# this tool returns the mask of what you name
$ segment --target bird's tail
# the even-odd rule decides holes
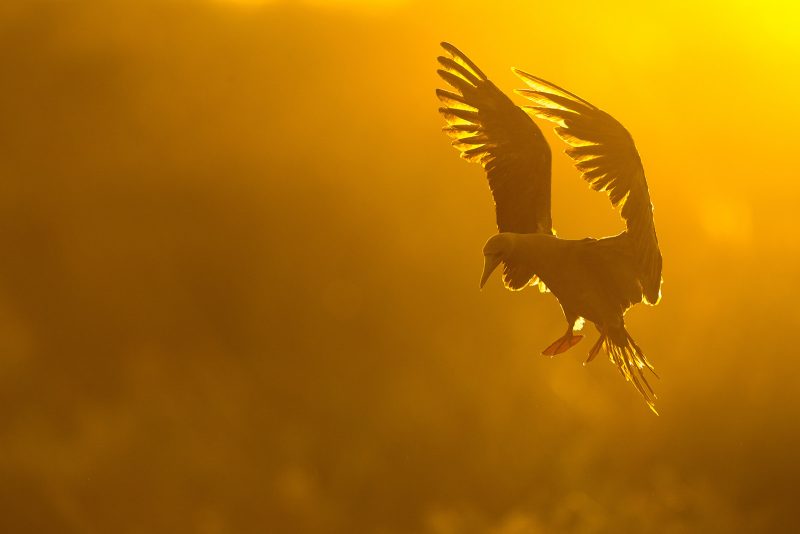
[[[601,336],[597,343],[590,353],[586,363],[590,362],[596,355],[601,344],[611,360],[617,367],[625,379],[631,382],[644,399],[650,409],[658,415],[654,403],[657,397],[647,380],[644,371],[646,367],[657,378],[654,368],[646,358],[641,349],[626,330],[624,325],[611,328],[607,328],[605,332],[601,332]]]

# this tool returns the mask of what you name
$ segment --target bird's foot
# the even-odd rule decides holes
[[[544,355],[551,356],[551,357],[564,352],[576,345],[583,337],[583,335],[579,335],[573,334],[571,330],[554,342],[541,352]]]
[[[606,338],[605,334],[601,334],[601,335],[593,346],[590,350],[588,357],[584,364],[585,365],[591,362],[596,356],[599,352]]]

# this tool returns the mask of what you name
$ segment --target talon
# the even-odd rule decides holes
[[[576,335],[572,333],[571,327],[570,330],[565,335],[558,339],[542,351],[542,355],[553,356],[564,352],[576,345],[583,337],[583,335]]]

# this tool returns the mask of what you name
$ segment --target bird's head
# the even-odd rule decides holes
[[[484,259],[484,266],[479,288],[482,288],[492,273],[500,263],[509,258],[514,248],[515,242],[513,234],[505,233],[501,233],[493,236],[487,241],[483,249]]]

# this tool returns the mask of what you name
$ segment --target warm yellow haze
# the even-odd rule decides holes
[[[797,357],[800,245],[797,216],[800,182],[795,162],[800,86],[799,9],[790,3],[660,3],[407,2],[379,9],[278,1],[248,7],[223,2],[88,0],[50,2],[0,1],[0,244],[0,531],[50,533],[416,533],[796,532],[799,361]],[[634,307],[624,320],[658,367],[659,418],[652,416],[611,365],[582,365],[584,350],[550,360],[538,354],[565,326],[552,295],[508,294],[499,283],[476,289],[484,241],[497,230],[482,169],[457,159],[442,132],[435,94],[438,42],[458,42],[503,89],[519,87],[510,65],[555,81],[608,112],[633,134],[647,174],[664,262],[664,299],[656,308]],[[611,236],[624,226],[605,198],[588,189],[561,148],[553,150],[552,215],[560,237]],[[543,134],[554,149],[561,142],[547,128]]]

